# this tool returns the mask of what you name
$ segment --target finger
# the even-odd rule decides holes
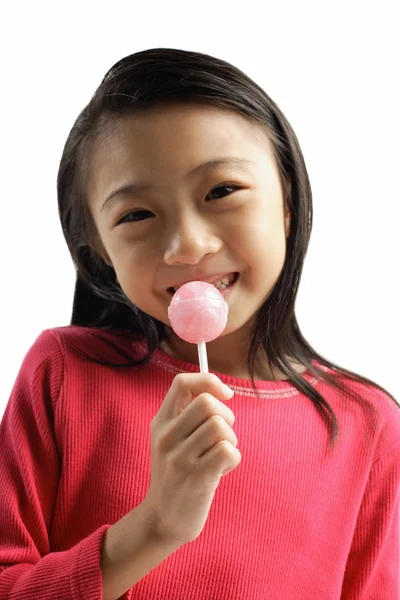
[[[181,447],[181,452],[184,457],[189,457],[196,462],[207,452],[216,445],[222,441],[228,441],[236,448],[238,444],[238,440],[236,434],[221,415],[213,415],[198,427],[183,443]]]
[[[157,415],[157,420],[166,421],[173,419],[180,415],[193,400],[196,397],[202,393],[206,392],[218,399],[226,401],[232,397],[233,392],[228,392],[229,388],[223,384],[221,380],[214,374],[210,373],[183,373],[176,376],[163,402]]]
[[[232,427],[235,421],[235,416],[232,410],[209,393],[203,393],[193,400],[179,416],[175,420],[174,425],[174,429],[179,432],[179,438],[184,439],[193,434],[198,428],[211,419],[215,418],[223,419],[227,427]]]
[[[202,469],[203,473],[207,472],[211,475],[217,474],[220,476],[224,476],[236,468],[241,463],[241,452],[228,441],[222,441],[201,457],[198,467]]]

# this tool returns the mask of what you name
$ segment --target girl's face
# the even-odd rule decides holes
[[[271,293],[283,267],[291,215],[284,213],[283,194],[271,144],[263,130],[235,112],[206,105],[177,104],[148,109],[138,114],[123,116],[95,148],[92,155],[88,184],[89,203],[103,248],[98,249],[107,263],[113,267],[121,287],[128,298],[143,311],[169,326],[167,310],[173,294],[169,289],[189,281],[217,278],[221,275],[238,273],[239,277],[225,296],[230,309],[227,326],[221,337],[207,346],[224,341],[228,348],[247,337],[253,317]]]

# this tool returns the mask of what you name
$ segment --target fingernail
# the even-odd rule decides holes
[[[224,391],[228,398],[230,398],[234,395],[234,391],[229,387],[227,385],[223,384],[223,387]]]

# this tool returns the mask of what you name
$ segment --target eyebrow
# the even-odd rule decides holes
[[[245,167],[253,164],[252,162],[246,159],[233,157],[224,157],[211,160],[205,163],[198,165],[186,174],[186,178],[188,178],[202,174],[217,167],[224,165],[241,167]],[[138,184],[125,185],[118,188],[107,196],[101,208],[100,213],[106,208],[110,208],[111,205],[120,200],[121,199],[117,197],[128,192],[133,195],[156,188],[157,186],[147,183],[136,183]]]

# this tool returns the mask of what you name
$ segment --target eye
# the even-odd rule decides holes
[[[138,210],[136,211],[132,211],[128,213],[120,219],[117,223],[117,225],[127,222],[132,222],[141,221],[149,217],[146,216],[151,216],[154,214],[149,211],[145,210]],[[133,217],[131,218],[127,219],[129,218],[127,217]]]
[[[222,185],[216,187],[212,190],[211,190],[210,194],[214,194],[217,190],[230,190],[227,194],[223,194],[222,197],[224,197],[227,195],[229,195],[235,191],[241,189],[239,186],[229,185]],[[218,191],[217,196],[218,197],[220,197],[220,193]]]

